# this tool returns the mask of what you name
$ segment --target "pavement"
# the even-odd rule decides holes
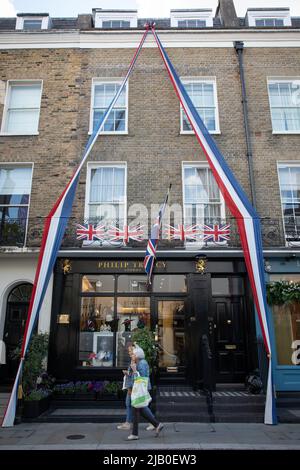
[[[120,431],[116,429],[116,424],[82,423],[22,423],[11,428],[0,428],[0,450],[66,450],[103,450],[160,449],[215,450],[300,450],[300,424],[279,424],[275,426],[270,426],[254,423],[229,423],[166,423],[159,437],[155,437],[153,431],[145,431],[146,423],[140,423],[140,439],[136,441],[127,441],[128,431]]]

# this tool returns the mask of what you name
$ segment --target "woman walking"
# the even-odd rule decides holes
[[[163,428],[163,424],[158,422],[148,406],[143,408],[132,408],[133,412],[133,423],[132,434],[129,435],[127,439],[130,440],[135,440],[139,439],[138,432],[139,418],[141,414],[152,426],[154,430],[157,437]],[[142,377],[148,377],[148,390],[152,389],[151,388],[150,379],[150,372],[148,363],[145,358],[144,350],[138,346],[133,348],[131,368],[133,372],[133,376],[135,377],[139,375]]]
[[[117,426],[117,429],[122,430],[130,430],[132,425],[133,420],[133,416],[131,402],[131,395],[133,384],[134,377],[133,376],[133,372],[131,368],[131,364],[130,364],[127,370],[123,370],[124,378],[125,376],[124,383],[124,388],[128,390],[127,391],[125,403],[126,407],[126,421],[123,423]],[[127,349],[131,362],[132,360],[133,348],[132,344],[129,344]]]

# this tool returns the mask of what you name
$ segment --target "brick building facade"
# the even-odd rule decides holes
[[[124,320],[139,321],[143,312],[147,324],[155,329],[161,345],[160,377],[179,377],[197,386],[203,383],[202,336],[207,335],[214,353],[215,382],[243,382],[248,373],[260,365],[261,335],[255,317],[241,248],[234,222],[219,196],[201,196],[207,167],[205,157],[193,133],[182,132],[181,109],[154,41],[149,37],[130,78],[125,103],[113,125],[125,128],[100,135],[81,174],[72,215],[39,319],[39,331],[50,331],[49,369],[59,379],[117,377],[125,362],[119,348],[127,346]],[[109,84],[118,84],[125,74],[146,22],[134,12],[95,9],[91,15],[79,15],[77,19],[50,19],[47,14],[20,14],[17,19],[0,19],[0,199],[1,215],[0,244],[0,336],[8,350],[13,347],[23,326],[29,294],[26,286],[33,281],[44,220],[78,163],[91,130],[92,106],[99,113]],[[171,19],[158,19],[156,29],[178,73],[201,102],[200,107],[226,160],[261,216],[266,265],[266,280],[284,279],[299,281],[300,199],[300,161],[298,148],[300,129],[299,75],[300,19],[290,17],[288,9],[249,9],[245,18],[237,18],[232,1],[221,1],[215,14],[210,10],[179,10],[171,12]],[[198,245],[181,241],[163,240],[160,246],[154,284],[150,293],[146,290],[142,266],[146,241],[116,247],[109,243],[88,245],[76,239],[76,225],[91,220],[91,179],[98,169],[103,181],[112,177],[108,169],[118,168],[124,174],[125,222],[135,219],[129,208],[142,203],[150,213],[152,204],[162,204],[168,185],[172,183],[171,204],[186,205],[185,185],[195,168],[194,185],[200,192],[192,202],[196,206],[217,206],[215,216],[203,216],[207,223],[231,222],[231,240],[227,243]],[[300,311],[284,313],[277,311],[269,314],[275,358],[277,390],[300,390],[300,373],[291,358],[291,342],[299,340]],[[112,355],[106,364],[99,358],[101,335],[108,337]],[[241,44],[246,97],[242,95],[241,68],[237,53],[237,43]],[[8,359],[2,370],[2,379],[12,377],[15,365]],[[18,101],[25,88],[30,88],[32,107]],[[19,113],[23,111],[31,129],[24,134]],[[205,274],[198,270],[199,257],[205,259]],[[108,324],[111,316],[118,320],[116,328]],[[296,94],[288,103],[287,90]],[[18,183],[28,191],[17,192]],[[288,189],[294,194],[284,201]],[[284,203],[289,218],[283,218]],[[11,173],[12,185],[7,170],[21,172]],[[248,111],[241,105],[247,99]],[[63,262],[70,270],[64,274]],[[67,324],[60,323],[62,313]],[[39,125],[32,131],[36,118]],[[250,129],[246,134],[245,121]]]

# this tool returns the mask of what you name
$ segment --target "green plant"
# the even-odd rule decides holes
[[[104,391],[106,393],[114,395],[117,395],[122,388],[120,383],[118,382],[109,382],[105,384]]]
[[[278,281],[267,284],[267,301],[270,306],[275,305],[279,305],[288,304],[294,302],[300,302],[300,282],[286,281]]]
[[[45,371],[45,359],[48,351],[49,335],[45,333],[46,334],[34,334],[31,340],[28,351],[25,356],[22,374],[22,386],[25,401],[34,391],[43,390],[48,390],[40,386],[41,382],[41,378]],[[13,351],[12,357],[16,358],[20,358],[21,350],[21,346]]]
[[[134,330],[132,337],[133,342],[141,347],[144,351],[146,360],[149,364],[151,371],[157,364],[158,352],[158,348],[155,339],[154,334],[149,328],[145,327],[143,328]]]
[[[41,389],[30,391],[29,394],[24,397],[25,401],[36,401],[45,398],[50,395],[50,391],[49,390]]]

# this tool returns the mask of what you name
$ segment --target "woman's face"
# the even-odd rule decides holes
[[[133,352],[133,348],[134,347],[130,346],[129,345],[128,350],[129,357],[132,357]]]

